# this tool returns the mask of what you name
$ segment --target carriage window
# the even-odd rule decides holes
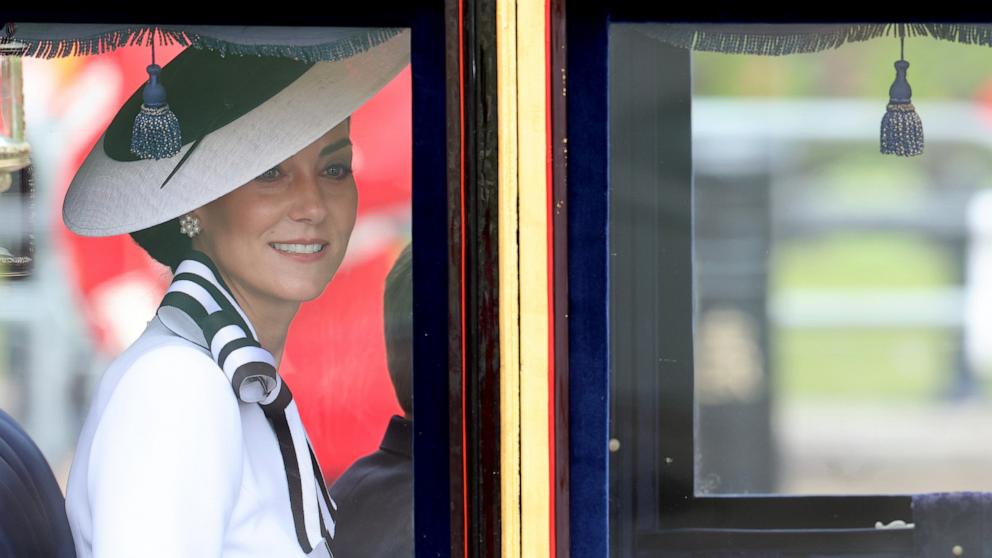
[[[986,308],[992,301],[992,113],[990,77],[983,70],[988,49],[922,37],[905,40],[908,78],[926,141],[921,156],[880,155],[880,127],[900,54],[898,38],[887,36],[818,53],[770,56],[691,52],[659,41],[650,24],[613,24],[610,37],[611,223],[612,493],[614,518],[647,529],[644,516],[679,512],[679,498],[750,494],[811,495],[893,494],[991,489],[992,450],[978,435],[991,420],[992,325]],[[645,71],[646,59],[658,69]]]
[[[127,235],[88,239],[68,232],[59,216],[68,182],[121,105],[145,81],[152,54],[148,48],[131,46],[95,55],[63,58],[22,58],[26,132],[34,178],[29,188],[27,172],[14,172],[12,184],[0,191],[0,407],[22,424],[42,449],[63,489],[90,399],[107,365],[145,330],[172,278],[167,268],[151,260]],[[330,491],[351,466],[359,468],[339,495],[339,535],[382,543],[389,538],[408,537],[404,544],[387,548],[412,548],[412,269],[408,246],[411,240],[412,136],[411,73],[409,64],[350,117],[350,139],[353,146],[350,162],[358,190],[357,215],[344,258],[329,285],[318,298],[303,304],[291,325],[279,371],[292,391]],[[379,466],[390,469],[389,502],[360,500],[372,493],[364,476]],[[402,521],[388,533],[372,533],[366,526],[369,516],[396,515]],[[184,49],[174,42],[156,47],[156,63],[164,66]],[[387,275],[399,259],[401,268],[387,290]],[[6,71],[0,78],[0,88],[9,85]]]
[[[699,53],[692,56],[693,219],[695,296],[694,377],[698,413],[696,490],[701,493],[902,493],[991,489],[992,448],[973,439],[992,418],[989,408],[992,334],[987,308],[992,296],[992,155],[989,75],[974,76],[988,54],[984,49],[921,38],[905,43],[914,103],[925,130],[925,151],[916,157],[879,154],[879,130],[898,53],[898,39],[886,38],[821,53],[768,57]]]

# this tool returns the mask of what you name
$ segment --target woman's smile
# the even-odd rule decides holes
[[[318,240],[287,240],[289,241],[273,242],[268,244],[281,255],[303,262],[310,262],[318,260],[324,256],[325,249],[328,244],[326,241]]]

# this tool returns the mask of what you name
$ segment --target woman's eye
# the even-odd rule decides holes
[[[266,171],[261,174],[257,176],[255,180],[266,181],[272,181],[280,177],[280,172],[278,167],[272,167]]]
[[[340,163],[335,163],[327,166],[325,169],[325,174],[329,177],[340,180],[346,178],[351,173],[351,169],[348,165]]]

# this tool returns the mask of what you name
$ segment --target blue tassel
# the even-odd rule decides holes
[[[911,103],[890,103],[882,120],[881,129],[880,150],[882,154],[892,154],[900,156],[914,156],[922,154],[924,149],[924,140],[922,122]]]
[[[895,64],[897,75],[890,89],[890,100],[881,124],[880,145],[881,154],[892,154],[900,156],[914,156],[922,154],[924,147],[924,140],[922,122],[911,102],[911,89],[906,78],[906,72],[910,64],[904,60],[898,60]]]
[[[897,24],[900,41],[900,59],[894,63],[896,76],[889,90],[889,103],[881,124],[880,143],[881,154],[892,154],[900,156],[919,156],[924,150],[924,140],[922,122],[911,102],[912,91],[906,76],[909,64],[904,58],[904,42],[906,30],[906,24]]]
[[[144,159],[158,159],[175,157],[181,147],[181,133],[178,119],[167,104],[165,88],[157,81],[161,67],[153,63],[146,68],[150,78],[143,91],[143,101],[139,114],[135,117],[131,146],[131,152],[138,157]]]

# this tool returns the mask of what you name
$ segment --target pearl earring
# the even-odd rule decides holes
[[[180,232],[186,235],[191,239],[199,234],[201,230],[199,219],[195,216],[191,214],[185,214],[180,219]]]

